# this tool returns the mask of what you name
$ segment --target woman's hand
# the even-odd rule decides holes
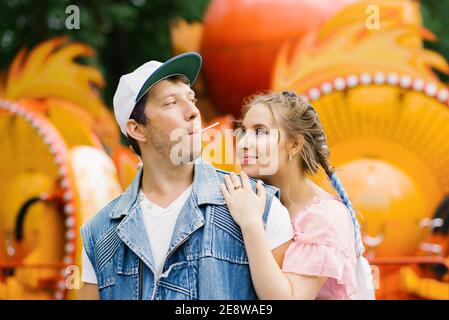
[[[242,172],[241,175],[241,181],[235,173],[231,173],[224,178],[225,184],[222,183],[220,187],[229,210],[233,218],[242,229],[251,228],[263,222],[262,218],[265,206],[266,198],[266,192],[260,180],[257,183],[257,194],[253,191],[246,173]]]

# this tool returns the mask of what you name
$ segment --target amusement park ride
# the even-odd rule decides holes
[[[199,50],[204,58],[203,74],[195,89],[200,93],[199,106],[205,119],[211,123],[220,121],[220,130],[231,128],[244,96],[264,89],[293,90],[307,97],[317,110],[327,135],[333,164],[360,214],[367,256],[373,266],[377,299],[449,299],[449,237],[449,91],[431,69],[449,74],[449,65],[440,55],[423,48],[423,40],[435,40],[433,35],[422,27],[418,2],[403,0],[381,1],[319,1],[320,5],[311,5],[312,1],[276,1],[276,11],[262,3],[233,0],[213,0],[201,25],[178,24],[172,27],[173,51]],[[119,131],[111,113],[95,90],[104,86],[102,75],[93,67],[77,64],[74,58],[93,55],[93,51],[84,44],[69,42],[65,37],[46,41],[27,53],[24,49],[17,54],[9,69],[0,80],[0,192],[3,196],[0,205],[0,299],[79,299],[81,239],[79,233],[80,226],[127,187],[137,169],[138,159],[128,148],[121,145]],[[372,30],[366,27],[366,6],[375,4],[381,12],[380,27]],[[212,155],[205,155],[217,167],[238,172],[238,166],[215,163]],[[323,176],[312,177],[328,190],[333,190]],[[288,12],[301,12],[302,20]],[[217,134],[214,143],[220,144],[222,138]],[[224,153],[233,151],[227,149],[221,144]]]

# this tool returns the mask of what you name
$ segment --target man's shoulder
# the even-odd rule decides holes
[[[117,205],[118,205],[123,196],[123,193],[112,200],[99,211],[89,220],[85,222],[81,228],[84,229],[88,228],[91,229],[91,234],[94,229],[96,234],[98,230],[101,235],[101,229],[108,229],[112,225],[116,225],[111,218],[110,215],[113,211],[117,209]]]

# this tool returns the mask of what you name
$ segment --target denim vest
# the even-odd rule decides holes
[[[179,214],[171,240],[161,276],[156,279],[151,249],[138,199],[138,195],[142,173],[142,168],[126,191],[106,206],[80,229],[86,252],[94,268],[97,278],[100,299],[184,299],[188,300],[205,299],[257,299],[252,283],[248,261],[240,228],[234,221],[226,205],[220,189],[220,184],[227,172],[216,169],[201,159],[194,164],[194,176],[192,192]],[[265,226],[273,196],[279,197],[279,189],[265,185],[267,197],[263,221]],[[249,179],[254,191],[256,190],[255,180]]]

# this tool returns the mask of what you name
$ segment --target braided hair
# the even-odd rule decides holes
[[[326,142],[326,138],[317,113],[313,107],[308,103],[306,99],[289,91],[285,91],[281,93],[258,94],[250,97],[246,100],[242,112],[242,120],[249,108],[255,105],[261,103],[269,107],[270,111],[274,116],[273,106],[283,106],[283,112],[278,113],[287,132],[290,136],[295,137],[303,136],[304,143],[301,149],[300,160],[301,167],[305,174],[316,174],[321,166],[332,184],[332,185],[347,208],[350,213],[354,228],[356,249],[357,258],[361,256],[365,250],[361,235],[361,228],[356,216],[356,212],[352,205],[348,195],[336,174],[334,168],[330,165],[329,158],[330,152]]]

